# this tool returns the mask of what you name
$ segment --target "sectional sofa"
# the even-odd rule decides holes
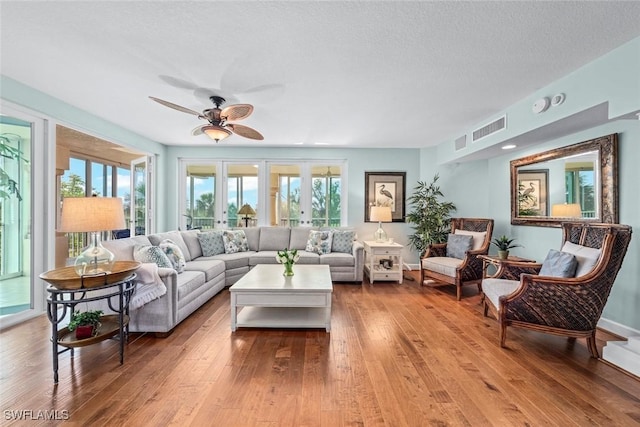
[[[203,304],[226,287],[236,282],[256,264],[275,264],[277,250],[297,249],[300,256],[298,264],[325,264],[329,266],[333,281],[361,283],[363,278],[364,250],[362,243],[358,242],[354,231],[345,229],[320,230],[307,227],[254,227],[241,229],[245,239],[244,248],[229,248],[210,243],[219,237],[214,235],[224,231],[202,231],[196,230],[176,231],[104,241],[103,245],[115,254],[117,260],[136,260],[137,251],[143,248],[158,247],[168,240],[178,247],[184,259],[184,264],[179,268],[163,267],[157,268],[157,274],[166,288],[165,294],[148,302],[140,307],[131,309],[129,326],[131,332],[153,332],[159,334],[166,334]],[[333,238],[329,246],[318,252],[306,251],[313,231],[316,236],[318,231],[330,231]]]

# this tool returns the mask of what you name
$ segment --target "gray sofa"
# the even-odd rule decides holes
[[[204,256],[197,230],[175,231],[106,241],[102,244],[115,254],[117,260],[133,260],[135,245],[159,245],[165,238],[172,241],[182,250],[186,263],[184,271],[180,273],[171,268],[159,268],[158,272],[162,281],[167,289],[166,294],[138,308],[130,311],[130,331],[135,332],[143,332],[168,333],[178,324],[226,286],[230,286],[237,281],[254,266],[260,264],[276,264],[276,252],[285,248],[298,249],[301,258],[297,264],[329,264],[332,280],[340,282],[362,282],[363,276],[364,248],[362,244],[354,240],[351,249],[351,253],[333,252],[320,255],[305,250],[310,231],[315,229],[307,227],[256,227],[243,229],[247,239],[248,251],[233,253],[222,253],[211,256]]]

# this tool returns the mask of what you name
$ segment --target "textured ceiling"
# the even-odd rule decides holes
[[[252,2],[106,2],[12,2],[0,1],[0,73],[153,140],[172,145],[214,144],[205,136],[191,137],[190,130],[202,123],[197,117],[161,106],[147,97],[155,96],[197,111],[210,107],[209,94],[225,96],[230,103],[240,102],[254,104],[254,114],[241,123],[259,130],[266,138],[258,143],[235,135],[219,143],[224,145],[259,146],[422,147],[448,140],[570,72],[640,35],[640,2]]]

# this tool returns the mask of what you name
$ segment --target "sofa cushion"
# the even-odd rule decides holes
[[[253,251],[249,251],[247,252],[240,252],[232,254],[222,254],[211,257],[202,257],[201,260],[220,260],[224,262],[226,270],[234,269],[244,267],[248,267],[251,256],[255,255],[257,253]]]
[[[190,262],[186,264],[185,271],[200,271],[205,273],[205,279],[207,282],[213,279],[219,275],[225,272],[225,263],[221,260],[210,260],[197,259]]]
[[[147,245],[135,245],[133,252],[133,256],[134,260],[143,263],[154,263],[158,265],[158,267],[171,268],[173,269],[171,262],[163,250],[163,249],[157,246]]]
[[[309,233],[307,243],[305,249],[308,252],[316,253],[320,255],[331,253],[332,239],[333,232],[328,230],[310,230]]]
[[[353,242],[356,240],[356,234],[355,230],[333,230],[331,252],[347,253],[350,254],[352,253]]]
[[[319,257],[320,264],[328,265],[333,266],[355,266],[355,257],[350,254],[343,253],[337,252],[331,252],[333,253],[326,254]]]
[[[140,236],[136,236],[129,238],[102,241],[103,246],[114,254],[116,260],[134,260],[133,252],[136,245],[146,245],[151,246],[151,243],[147,237],[147,236],[142,235]]]
[[[198,233],[197,238],[201,248],[202,256],[207,257],[225,253],[225,245],[223,237],[223,231],[219,230],[217,231],[209,231]]]
[[[248,227],[243,229],[247,238],[248,247],[250,251],[258,251],[259,247],[260,239],[260,227]]]
[[[189,230],[185,231],[181,231],[181,234],[186,245],[188,249],[192,260],[202,256],[202,249],[198,237],[200,230]]]
[[[543,262],[540,270],[538,274],[541,276],[561,277],[565,278],[574,277],[577,265],[577,258],[572,254],[551,249]]]
[[[309,252],[305,251],[298,251],[299,260],[295,263],[298,264],[319,264],[320,262],[320,258],[322,257],[316,253]]]
[[[595,248],[591,248],[572,243],[567,241],[564,244],[561,251],[575,255],[577,262],[575,277],[579,277],[587,274],[592,271],[600,256],[602,250]]]
[[[225,254],[231,254],[239,252],[245,252],[249,250],[246,235],[244,230],[225,230],[223,233],[223,238],[225,249]]]
[[[446,253],[447,257],[451,257],[460,259],[464,259],[467,251],[471,250],[473,243],[473,237],[469,235],[449,234],[446,247]]]
[[[508,295],[515,291],[519,286],[520,282],[516,280],[496,279],[490,279],[492,278],[482,280],[482,290],[485,298],[486,298],[500,311],[499,300],[500,296]]]
[[[309,236],[309,231],[316,230],[315,228],[303,227],[292,227],[291,230],[290,243],[289,241],[288,249],[305,250],[306,246]]]
[[[147,236],[153,245],[158,246],[162,241],[167,239],[171,240],[179,247],[183,254],[186,262],[191,261],[192,257],[184,240],[180,231],[171,231],[168,232],[153,234]]]
[[[459,235],[468,235],[473,237],[472,250],[476,250],[480,249],[483,245],[485,241],[487,233],[485,232],[478,232],[470,231],[466,230],[456,229],[454,234]]]
[[[456,277],[456,268],[462,264],[463,260],[455,258],[449,257],[429,257],[422,260],[422,269],[428,270],[451,277]]]
[[[171,263],[172,267],[176,270],[177,273],[182,273],[184,270],[186,264],[184,256],[181,250],[173,241],[169,239],[165,239],[158,245],[164,252]]]
[[[181,306],[181,302],[186,300],[189,295],[197,289],[206,283],[205,277],[206,279],[205,273],[198,271],[186,271],[182,274],[178,275],[177,287],[178,295],[178,300],[179,306]]]
[[[290,228],[286,227],[260,227],[260,233],[259,246],[258,250],[263,251],[267,250],[272,251],[282,250],[289,247],[290,241]]]
[[[261,264],[276,264],[277,262],[276,257],[277,251],[258,251],[251,256],[249,260],[249,266],[253,266]]]

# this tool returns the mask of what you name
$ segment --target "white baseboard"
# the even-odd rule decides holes
[[[640,331],[627,326],[605,318],[600,318],[597,325],[600,328],[622,337],[627,338],[631,336],[640,336]]]

